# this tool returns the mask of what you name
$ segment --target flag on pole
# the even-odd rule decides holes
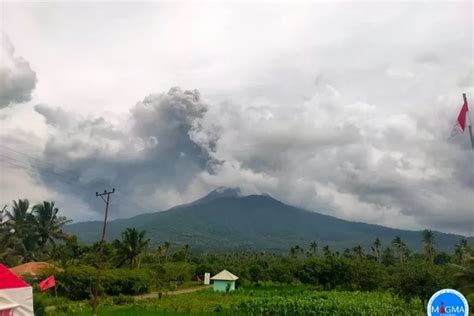
[[[455,125],[451,134],[453,136],[463,133],[465,129],[467,124],[468,112],[469,111],[468,106],[467,98],[464,98],[464,102],[458,115],[456,124]]]
[[[44,291],[52,287],[55,287],[55,280],[54,275],[51,275],[51,276],[40,282],[39,285],[41,291]]]
[[[472,149],[474,150],[474,138],[472,129],[472,125],[469,113],[467,98],[465,93],[463,93],[463,101],[464,101],[458,116],[456,124],[453,129],[451,133],[451,137],[453,137],[464,132],[467,124],[468,127],[469,135]]]

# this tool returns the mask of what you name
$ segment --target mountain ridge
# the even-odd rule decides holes
[[[293,245],[308,246],[311,241],[317,241],[321,247],[327,245],[334,249],[340,250],[360,244],[368,249],[375,238],[380,238],[384,246],[388,246],[393,238],[399,234],[411,249],[421,250],[421,231],[405,230],[360,222],[350,221],[288,205],[268,195],[254,194],[244,196],[240,189],[226,189],[219,191],[214,190],[202,198],[190,203],[176,206],[165,211],[142,214],[129,218],[110,221],[108,225],[107,239],[118,238],[121,232],[128,226],[146,230],[154,245],[168,240],[175,244],[188,244],[192,247],[204,250],[228,250],[237,249],[287,251]],[[66,226],[66,231],[77,234],[80,240],[88,243],[98,241],[101,222],[82,222]],[[455,244],[464,236],[434,231],[435,240],[441,250],[452,250]],[[466,237],[470,242],[474,241],[473,237]]]

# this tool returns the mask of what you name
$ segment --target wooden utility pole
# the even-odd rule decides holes
[[[98,265],[96,281],[95,288],[94,297],[92,309],[92,314],[95,316],[97,315],[96,311],[99,300],[99,291],[101,274],[103,267],[103,251],[105,239],[107,220],[109,205],[110,199],[110,195],[115,192],[115,188],[113,188],[112,191],[108,191],[104,190],[104,192],[100,194],[96,191],[96,197],[100,197],[104,201],[106,205],[104,221],[103,226],[102,234],[99,247],[98,261]],[[106,196],[106,198],[103,197]]]

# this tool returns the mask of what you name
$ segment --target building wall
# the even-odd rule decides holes
[[[229,284],[229,290],[231,291],[235,290],[235,281],[229,281],[215,280],[214,279],[213,286],[214,291],[225,292],[226,292],[228,284]]]

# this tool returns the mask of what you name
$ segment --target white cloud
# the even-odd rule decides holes
[[[28,62],[24,58],[16,56],[13,46],[6,35],[0,31],[0,52],[1,56],[0,65],[0,109],[15,103],[28,102],[31,98],[31,94],[35,87],[37,79],[36,78],[36,74],[31,68]]]
[[[37,135],[39,146],[49,161],[77,176],[80,184],[104,188],[116,183],[126,187],[127,199],[146,208],[161,208],[194,199],[216,186],[242,186],[249,192],[266,192],[289,203],[350,219],[408,228],[423,227],[473,234],[474,177],[467,137],[447,140],[461,102],[462,91],[474,96],[472,77],[472,3],[371,3],[230,4],[148,3],[144,5],[91,3],[50,4],[6,3],[3,26],[15,44],[18,54],[29,60],[40,77],[31,103],[52,104],[56,106],[35,106],[46,121],[38,123],[38,115],[28,114],[32,127],[23,126],[19,112],[8,109],[7,120]],[[132,106],[150,92],[166,91],[173,86],[199,89],[203,96],[195,103],[196,92],[178,92],[175,99],[166,94],[154,94]],[[58,183],[41,179],[60,196],[71,195],[74,190]],[[76,193],[76,198],[96,210],[88,194]],[[124,216],[141,210],[128,204],[119,215]],[[2,134],[11,135],[14,130],[4,129]],[[76,218],[91,216],[88,210]]]

